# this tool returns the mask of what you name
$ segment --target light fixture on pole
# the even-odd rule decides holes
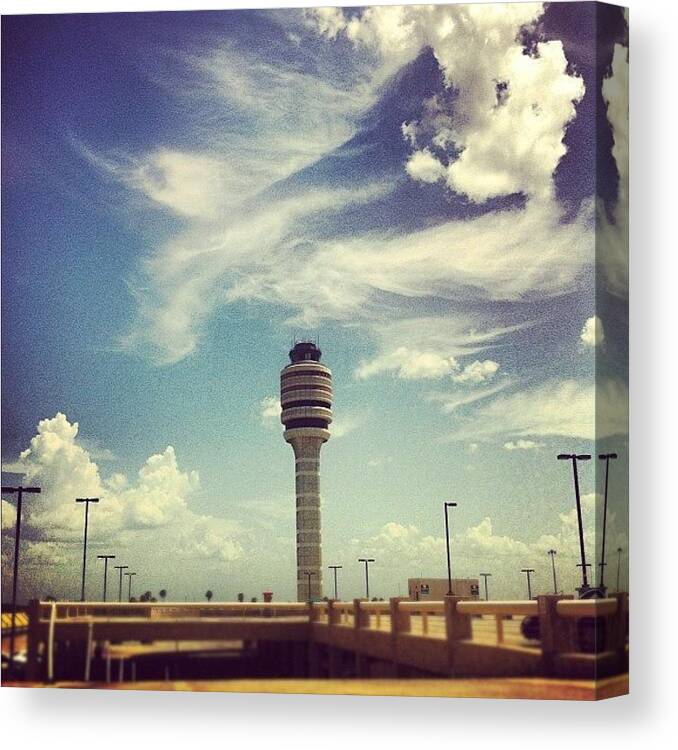
[[[125,572],[125,574],[128,578],[128,602],[131,602],[132,578],[132,577],[137,575],[137,573],[135,572]]]
[[[119,592],[118,601],[122,603],[122,590],[123,576],[123,572],[130,567],[126,565],[117,565],[113,567],[119,571]]]
[[[521,572],[525,573],[527,578],[528,600],[532,600],[531,585],[531,574],[536,571],[533,569],[521,569]]]
[[[312,600],[311,579],[314,574],[315,576],[315,571],[304,571],[304,573],[307,577],[308,585],[308,603],[311,604]]]
[[[337,571],[344,566],[338,565],[331,565],[327,567],[333,570],[334,578],[334,596],[335,600],[338,599]]]
[[[605,461],[605,474],[604,497],[602,544],[600,570],[599,587],[604,597],[606,590],[604,583],[604,571],[606,564],[606,528],[608,497],[608,490],[609,470],[610,460],[614,460],[618,458],[617,453],[609,453],[605,454],[600,454],[598,458]]]
[[[582,573],[582,586],[579,590],[580,595],[585,594],[589,589],[584,541],[583,524],[579,484],[577,466],[577,461],[584,461],[592,459],[590,454],[558,454],[558,460],[570,460],[572,463],[578,525]]]
[[[364,563],[365,567],[365,573],[366,595],[366,599],[369,600],[369,564],[375,562],[375,559],[371,558],[359,558],[358,561]]]
[[[448,508],[453,507],[457,507],[457,502],[444,502],[445,523],[446,543],[447,562],[448,584],[448,596],[452,596],[452,576],[451,563],[450,540],[449,529]]]
[[[484,582],[485,598],[486,601],[489,601],[488,592],[488,583],[487,579],[493,575],[490,573],[480,573],[479,575],[484,578]]]
[[[84,536],[82,573],[81,596],[81,602],[85,601],[86,569],[87,547],[88,525],[88,513],[90,503],[99,503],[99,498],[76,498],[75,503],[84,503],[85,507]]]
[[[104,572],[103,595],[103,601],[106,602],[107,600],[107,578],[108,560],[115,559],[115,555],[97,555],[97,559],[104,559]]]
[[[551,557],[553,580],[554,594],[558,594],[555,561],[555,557],[558,552],[554,549],[549,549],[547,554]]]
[[[18,578],[21,523],[22,501],[23,493],[40,493],[42,488],[36,487],[1,487],[2,494],[17,494],[16,521],[14,547],[13,579],[12,588],[12,617],[10,631],[10,639],[7,671],[10,676],[13,668],[16,632],[16,605]]]

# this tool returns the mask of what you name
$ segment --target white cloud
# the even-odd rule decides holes
[[[2,531],[10,531],[14,529],[16,522],[16,507],[3,498],[1,502],[1,525]]]
[[[331,13],[331,25],[323,15],[316,20],[320,33],[333,38],[343,31],[355,43],[373,50],[381,57],[383,65],[388,71],[412,58],[427,44],[431,47],[443,71],[447,86],[454,88],[456,95],[452,104],[443,97],[432,97],[418,127],[419,131],[429,134],[438,147],[451,146],[454,158],[447,169],[447,181],[451,188],[479,202],[495,196],[520,192],[543,199],[552,199],[552,175],[566,148],[563,142],[564,127],[575,116],[575,105],[584,95],[583,79],[569,73],[561,41],[540,41],[535,55],[526,55],[518,38],[520,27],[533,25],[543,12],[542,3],[508,3],[504,4],[396,7],[369,7],[359,16],[344,17],[343,24],[339,12]],[[432,156],[424,158],[423,174],[432,181],[437,169]],[[410,142],[416,139],[409,122],[407,136]],[[502,97],[498,96],[498,83],[504,86]]]
[[[361,49],[357,57],[367,73],[355,87],[329,83],[323,69],[306,74],[283,64],[274,66],[226,45],[203,56],[183,55],[176,78],[156,72],[158,78],[194,110],[199,144],[190,153],[167,149],[111,161],[123,164],[118,179],[192,221],[145,260],[142,277],[133,287],[140,314],[122,346],[142,350],[158,363],[176,362],[196,350],[207,320],[220,306],[247,301],[273,304],[290,313],[294,322],[315,327],[322,319],[377,328],[383,318],[395,320],[411,312],[413,298],[442,300],[461,305],[471,300],[540,300],[581,289],[593,258],[593,206],[586,204],[575,219],[564,223],[552,195],[552,173],[564,151],[563,133],[583,89],[580,79],[567,74],[560,42],[540,42],[537,56],[524,55],[517,38],[520,27],[541,15],[541,4],[375,7],[348,16],[338,9],[307,10],[306,19],[328,41],[343,33]],[[359,116],[376,99],[378,83],[391,71],[415,57],[424,46],[431,44],[450,85],[457,91],[453,112],[438,99],[427,104],[421,120],[404,124],[403,135],[416,151],[407,168],[427,180],[439,176],[441,167],[424,141],[427,136],[449,152],[448,183],[475,200],[520,189],[530,198],[524,208],[492,213],[398,235],[378,231],[345,239],[316,239],[307,229],[324,213],[383,196],[392,186],[361,186],[351,190],[317,190],[284,197],[263,191],[342,144],[355,132]],[[454,353],[402,342],[378,355],[389,357],[404,345],[411,365],[375,364],[375,371],[424,372],[435,378],[449,366]],[[229,117],[233,111],[244,115],[252,127],[227,135],[213,124]],[[496,107],[496,84],[508,81],[506,103]]]
[[[592,316],[586,320],[581,332],[580,337],[583,343],[588,346],[593,347],[599,346],[604,340],[604,334],[602,322],[598,316]]]
[[[617,202],[611,214],[603,204],[598,204],[598,242],[597,253],[607,288],[612,293],[623,298],[628,297],[629,251],[629,74],[628,47],[615,43],[610,75],[603,79],[602,94],[607,106],[607,118],[612,128],[614,143],[612,151],[619,175]]]
[[[444,178],[446,174],[446,170],[443,164],[427,149],[413,152],[406,163],[406,170],[412,179],[428,183],[433,183]]]
[[[336,420],[336,417],[330,427],[330,432],[334,438],[341,438],[356,430],[363,422],[363,417],[354,415],[343,415]]]
[[[504,443],[504,449],[508,451],[523,450],[535,450],[544,446],[544,444],[530,440],[520,439],[516,441],[509,441]]]
[[[240,530],[237,524],[220,518],[197,515],[190,509],[189,500],[199,488],[198,472],[180,470],[174,447],[169,446],[162,452],[149,457],[142,466],[134,483],[130,483],[124,475],[117,473],[102,479],[98,466],[78,441],[78,422],[71,423],[63,413],[57,413],[53,418],[41,420],[28,448],[21,453],[18,463],[28,482],[41,487],[41,492],[24,505],[22,526],[35,545],[56,545],[65,550],[82,539],[83,507],[75,502],[75,497],[98,497],[101,501],[91,510],[89,534],[93,544],[105,543],[112,546],[125,546],[134,543],[146,548],[167,546],[172,549],[172,537],[182,536],[184,553],[205,555],[207,550],[212,550],[215,557],[231,556],[239,547]],[[42,548],[35,547],[35,555],[39,557]],[[223,551],[218,550],[218,539],[223,543]]]
[[[450,374],[456,370],[458,365],[453,357],[445,356],[433,351],[423,351],[411,350],[406,347],[398,347],[395,351],[377,357],[370,361],[361,363],[356,372],[357,376],[362,379],[386,372],[394,372],[400,379],[438,379]]]
[[[96,165],[134,190],[142,194],[157,206],[162,207],[181,217],[203,220],[214,220],[225,207],[224,201],[238,192],[241,201],[249,191],[244,190],[243,174],[227,162],[207,153],[195,153],[164,149],[160,149],[140,157],[105,157],[84,149],[86,156]]]
[[[592,440],[615,435],[622,435],[628,433],[628,388],[617,380],[606,380],[598,383],[565,380],[548,382],[536,387],[509,394],[498,395],[491,403],[483,403],[469,418],[469,422],[455,429],[454,438],[460,440],[505,435],[528,438],[555,436],[572,437]]]
[[[572,507],[549,518],[550,533],[532,537],[519,537],[497,531],[495,522],[488,516],[452,534],[453,564],[454,575],[477,577],[479,569],[492,571],[491,585],[497,598],[524,598],[524,580],[520,576],[520,567],[533,566],[538,570],[533,583],[535,592],[551,591],[550,559],[546,556],[549,549],[556,549],[559,586],[562,590],[571,591],[582,582],[576,564],[580,558],[578,525],[576,510],[568,495],[566,502]],[[377,559],[376,567],[387,569],[391,580],[395,577],[407,578],[420,573],[443,577],[446,543],[443,535],[437,536],[424,533],[418,526],[391,522],[385,524],[372,536],[351,541],[352,551]],[[588,561],[595,562],[596,538],[596,510],[602,500],[598,494],[588,493],[581,496],[584,525],[585,547]],[[609,549],[628,548],[628,535],[619,527],[617,517],[611,513],[608,518],[608,531]]]
[[[461,373],[453,376],[453,380],[458,383],[465,383],[478,384],[492,379],[496,374],[500,367],[498,363],[491,360],[476,361],[466,366]]]
[[[261,400],[259,405],[262,424],[266,426],[279,426],[281,410],[281,403],[279,398],[271,396],[267,396]]]

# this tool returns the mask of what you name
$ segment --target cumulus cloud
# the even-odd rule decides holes
[[[279,424],[281,411],[281,403],[279,398],[271,396],[267,396],[261,400],[259,405],[261,422],[266,426],[278,426]]]
[[[7,501],[3,498],[1,502],[1,525],[2,531],[14,529],[16,522],[16,510],[15,506]]]
[[[537,589],[551,590],[550,572],[547,555],[548,549],[557,549],[558,579],[563,590],[572,591],[581,581],[575,565],[579,560],[579,538],[576,509],[574,505],[568,510],[556,513],[549,519],[552,532],[532,537],[519,537],[499,531],[491,518],[487,516],[453,534],[452,542],[455,553],[455,575],[476,577],[485,566],[493,571],[493,585],[499,598],[524,596],[523,583],[517,575],[520,567],[529,565],[537,568],[539,574],[548,570],[549,576],[537,577]],[[376,558],[378,567],[389,569],[391,575],[400,575],[405,579],[420,571],[435,575],[441,568],[446,546],[444,537],[424,533],[419,526],[392,521],[385,524],[372,536],[351,541],[352,550]],[[601,502],[601,496],[589,492],[581,497],[587,559],[595,562],[596,540],[596,512]],[[612,548],[620,546],[627,549],[628,539],[615,516],[611,513],[608,519],[608,538]]]
[[[406,171],[412,179],[428,183],[433,183],[445,177],[446,170],[443,164],[427,149],[413,152],[408,159],[406,166]]]
[[[479,361],[477,360],[472,363],[464,367],[463,371],[453,377],[454,382],[463,383],[478,384],[492,379],[498,371],[500,366],[497,362],[490,360]]]
[[[581,341],[586,345],[592,347],[599,346],[604,340],[604,334],[602,322],[598,316],[592,316],[586,320],[581,332],[580,337]]]
[[[620,44],[615,44],[610,74],[603,79],[602,92],[607,109],[607,118],[611,126],[614,140],[612,151],[619,177],[617,202],[610,212],[605,205],[598,204],[598,239],[597,254],[607,289],[617,296],[624,298],[628,296],[629,246],[629,74],[628,48]]]
[[[523,450],[535,450],[544,446],[545,444],[530,440],[520,439],[516,441],[509,441],[504,443],[504,449],[508,451]]]
[[[398,347],[395,351],[377,357],[370,361],[361,363],[356,372],[357,376],[362,379],[385,372],[392,372],[402,379],[438,379],[450,374],[456,370],[458,365],[454,357],[445,356],[433,351],[424,351],[412,350],[405,347]]]
[[[171,538],[181,533],[184,553],[204,556],[210,549],[214,556],[235,558],[241,555],[239,539],[241,532],[237,524],[218,518],[196,515],[190,508],[189,500],[199,487],[198,472],[180,470],[174,447],[168,446],[160,453],[150,456],[141,467],[133,482],[119,472],[103,479],[98,466],[78,440],[79,426],[77,422],[70,422],[62,412],[53,417],[41,420],[28,448],[21,453],[18,463],[28,482],[41,487],[41,493],[33,496],[24,507],[22,525],[27,539],[35,545],[35,557],[50,549],[49,555],[61,554],[82,537],[82,507],[74,502],[76,497],[99,497],[100,501],[90,515],[90,537],[95,545],[104,541],[110,545],[129,545],[132,541],[145,546],[164,543],[172,544]],[[5,509],[3,500],[3,531]],[[170,538],[159,536],[166,532]]]
[[[340,12],[317,16],[311,11],[321,33],[333,39],[342,31],[355,43],[377,51],[388,70],[414,56],[425,44],[430,46],[442,69],[448,89],[455,91],[455,97],[433,96],[419,123],[408,123],[407,137],[410,143],[423,136],[453,157],[447,169],[428,151],[414,151],[411,162],[415,178],[433,182],[445,174],[450,188],[478,202],[497,196],[520,192],[543,199],[552,199],[552,174],[566,150],[563,139],[565,125],[575,116],[575,103],[584,96],[583,80],[569,71],[561,41],[539,41],[533,54],[525,54],[518,33],[522,27],[534,25],[543,12],[542,3],[509,3],[505,4],[398,7],[370,7],[359,15],[344,16],[343,27]]]

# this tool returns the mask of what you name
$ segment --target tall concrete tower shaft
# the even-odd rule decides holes
[[[310,342],[298,342],[289,353],[291,363],[281,370],[281,421],[285,427],[284,438],[293,448],[295,459],[297,553],[297,601],[306,601],[309,596],[309,579],[307,573],[311,573],[310,584],[310,594],[312,599],[322,598],[322,575],[320,491],[320,447],[330,438],[329,425],[332,420],[332,390],[331,371],[320,362],[321,352],[315,344]]]

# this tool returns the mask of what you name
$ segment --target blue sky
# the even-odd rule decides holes
[[[278,374],[293,336],[317,336],[334,377],[336,423],[322,456],[324,563],[342,563],[342,594],[360,594],[360,554],[375,556],[374,591],[384,597],[404,589],[408,575],[445,575],[442,500],[454,499],[455,571],[464,576],[491,569],[497,597],[523,594],[522,566],[536,567],[536,590],[549,588],[548,548],[558,548],[565,583],[575,584],[576,541],[570,476],[557,452],[615,450],[621,455],[610,485],[614,504],[610,549],[627,545],[626,311],[625,21],[621,11],[579,4],[386,8],[3,17],[2,467],[44,487],[42,496],[26,507],[23,593],[76,595],[82,519],[71,498],[92,491],[103,497],[92,518],[93,546],[138,569],[139,587],[192,599],[211,587],[217,599],[271,588],[282,599],[294,595],[294,465],[276,413]],[[600,466],[589,464],[582,474],[590,552],[599,520]],[[12,534],[12,508],[3,500],[3,532]],[[89,584],[95,590],[100,572],[91,564]],[[9,573],[5,537],[2,577]]]

